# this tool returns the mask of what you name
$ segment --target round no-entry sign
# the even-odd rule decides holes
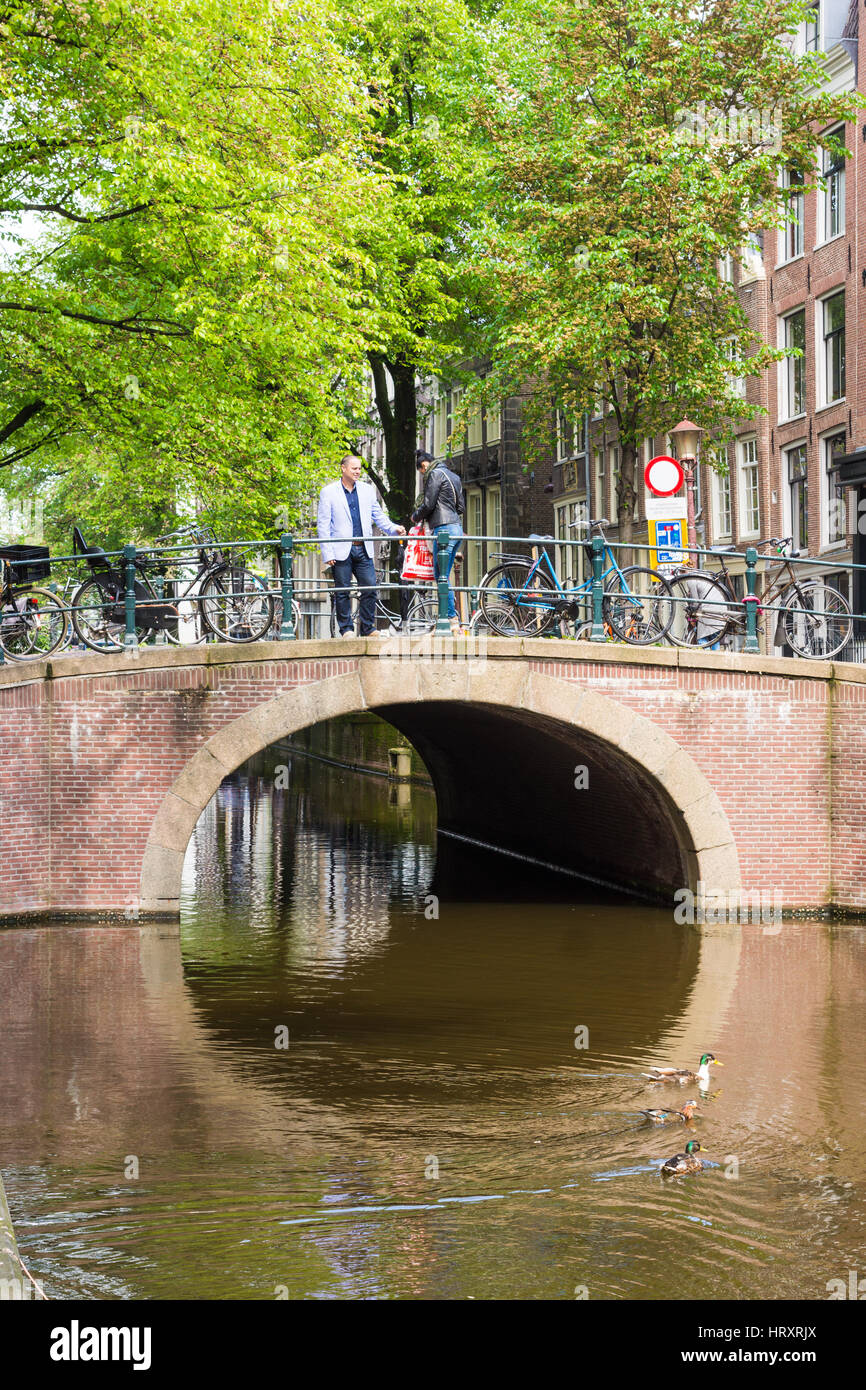
[[[679,490],[684,480],[684,471],[680,463],[670,456],[660,455],[650,460],[645,467],[644,476],[646,485],[653,494],[660,497],[671,496]]]

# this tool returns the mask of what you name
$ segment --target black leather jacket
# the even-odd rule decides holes
[[[426,474],[423,499],[412,516],[413,523],[417,524],[426,520],[432,530],[438,526],[460,521],[465,511],[465,506],[461,481],[459,477],[444,464],[440,462],[431,467]]]

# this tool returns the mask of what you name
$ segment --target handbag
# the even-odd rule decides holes
[[[412,582],[432,582],[435,577],[433,556],[428,546],[423,526],[417,525],[409,530],[405,554],[401,571],[401,579]]]

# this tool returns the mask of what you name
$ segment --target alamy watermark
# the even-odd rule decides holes
[[[483,670],[487,659],[488,634],[484,631],[458,635],[430,633],[414,636],[398,633],[390,634],[379,642],[376,654],[381,660],[396,661],[411,661],[424,660],[436,662],[463,662],[468,663],[470,673]]]
[[[678,142],[695,146],[707,145],[711,147],[753,145],[779,154],[782,146],[782,107],[778,104],[772,107],[732,107],[728,112],[709,105],[704,101],[699,101],[694,108],[679,108],[675,115],[674,137]]]
[[[0,496],[0,536],[27,536],[37,542],[43,540],[44,499],[38,498]]]
[[[750,893],[735,889],[716,891],[710,890],[699,880],[696,891],[683,887],[674,892],[674,920],[678,925],[731,924],[771,924],[778,929],[783,919],[783,906],[780,893],[776,890],[771,894],[759,890]]]

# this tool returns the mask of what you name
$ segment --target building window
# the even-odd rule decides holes
[[[746,379],[732,370],[727,376],[728,389],[731,394],[740,397],[746,397]],[[725,339],[722,344],[724,355],[733,367],[738,364],[736,343],[734,339]]]
[[[557,410],[557,458],[560,460],[573,457],[575,453],[575,426],[563,410]]]
[[[826,522],[825,526],[826,544],[832,545],[846,540],[846,510],[844,489],[839,485],[838,457],[846,453],[846,433],[842,431],[824,439],[825,507]]]
[[[740,485],[739,500],[740,520],[739,531],[741,537],[758,536],[760,529],[759,480],[756,438],[740,441]]]
[[[482,495],[480,489],[469,490],[466,500],[468,535],[473,536],[483,535]],[[470,542],[467,546],[467,566],[468,582],[471,587],[477,586],[482,576],[484,546],[482,542]]]
[[[487,497],[487,534],[492,537],[501,537],[502,532],[501,497],[501,490],[497,487],[489,490]]]
[[[804,223],[804,178],[803,173],[793,169],[787,169],[783,176],[783,183],[785,203],[785,223],[780,232],[780,258],[783,262],[803,255],[804,247],[803,227]]]
[[[501,408],[497,406],[492,408],[485,408],[484,415],[486,427],[486,442],[488,445],[498,443],[501,438]]]
[[[819,189],[818,206],[819,219],[818,224],[818,234],[820,241],[827,241],[843,232],[845,223],[845,155],[825,148],[822,153],[821,171],[824,179],[824,187]],[[845,126],[840,126],[827,133],[829,137],[835,138],[841,145],[845,145]]]
[[[711,492],[713,515],[712,533],[715,540],[727,539],[732,536],[732,527],[730,477],[727,450],[719,447],[715,452],[711,474],[712,482]]]
[[[805,309],[800,309],[783,318],[783,346],[787,349],[798,350],[799,356],[788,356],[782,364],[782,373],[784,386],[782,408],[783,418],[792,418],[806,412]]]
[[[794,546],[802,551],[808,551],[808,489],[806,444],[802,443],[786,450],[786,459],[789,496],[790,525]]]
[[[820,48],[820,0],[811,7],[810,17],[806,20],[804,45],[807,52],[817,52]]]
[[[823,356],[823,370],[824,404],[828,404],[845,397],[845,293],[842,291],[824,300],[822,304],[823,338],[824,347]]]
[[[480,447],[482,443],[482,415],[480,406],[474,405],[470,407],[468,418],[467,440],[469,449],[476,449]]]
[[[604,512],[604,489],[605,475],[603,450],[599,448],[595,452],[595,519],[600,519]]]
[[[620,451],[618,445],[611,445],[610,450],[610,462],[611,492],[610,497],[611,515],[610,519],[614,524],[618,522],[619,514],[619,491],[620,469]]]
[[[723,257],[719,258],[717,262],[719,277],[722,282],[732,284],[734,277],[734,258],[732,253],[728,252]]]

